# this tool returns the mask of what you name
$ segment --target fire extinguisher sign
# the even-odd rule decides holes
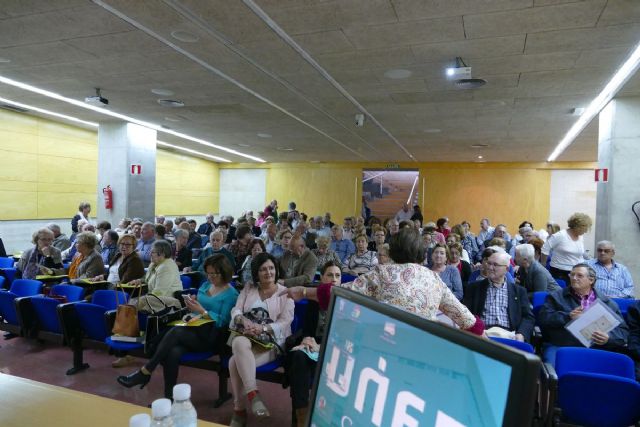
[[[601,169],[595,169],[595,175],[594,173],[595,182],[604,182],[604,183],[608,182],[609,173],[609,169],[607,168],[603,168]]]
[[[131,164],[130,169],[131,176],[132,175],[141,175],[142,171],[142,165],[138,164]]]

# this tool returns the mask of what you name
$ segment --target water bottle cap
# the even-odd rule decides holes
[[[129,427],[149,427],[151,423],[151,419],[149,415],[145,413],[140,413],[142,414],[137,414],[132,416],[129,421]]]
[[[190,399],[191,391],[191,387],[189,384],[181,383],[183,384],[178,384],[174,386],[173,391],[173,396],[175,400],[180,401]]]
[[[165,398],[161,398],[156,400],[152,402],[152,414],[154,418],[160,418],[165,417],[170,415],[171,409],[171,401]]]

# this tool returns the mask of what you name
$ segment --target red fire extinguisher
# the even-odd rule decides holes
[[[103,188],[104,202],[106,210],[107,209],[112,209],[113,207],[113,193],[111,188],[109,184],[106,188]]]

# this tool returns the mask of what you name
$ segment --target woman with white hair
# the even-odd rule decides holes
[[[45,267],[49,269],[59,268],[63,268],[61,253],[58,249],[53,246],[54,234],[49,228],[42,228],[33,233],[32,238],[32,242],[34,246],[24,251],[18,263],[17,269],[20,271],[22,279],[34,279],[37,275],[41,274],[41,267]]]
[[[532,301],[533,293],[541,291],[553,292],[559,288],[555,280],[547,269],[542,266],[539,262],[535,260],[535,250],[532,244],[520,244],[515,247],[515,263],[519,266],[516,277],[516,282],[526,288],[530,302]]]

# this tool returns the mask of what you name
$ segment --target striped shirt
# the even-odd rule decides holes
[[[506,281],[501,285],[498,285],[491,283],[487,290],[487,294],[485,302],[484,311],[482,318],[487,328],[494,326],[499,326],[508,330],[512,330],[509,319],[508,312],[508,293]]]
[[[593,267],[596,272],[597,278],[595,287],[599,294],[612,298],[634,298],[634,284],[629,271],[625,266],[612,260],[612,265],[611,270],[607,268],[596,259],[588,260],[588,264]]]

